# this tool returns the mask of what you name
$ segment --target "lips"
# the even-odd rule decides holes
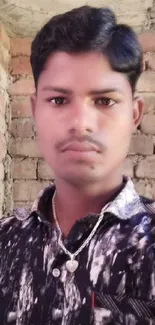
[[[99,150],[97,146],[95,144],[87,142],[82,142],[72,141],[74,142],[67,143],[67,144],[63,146],[62,151],[63,152],[70,151],[81,152],[85,152],[94,151],[99,152]]]

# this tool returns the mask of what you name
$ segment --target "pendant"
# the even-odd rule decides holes
[[[72,260],[68,260],[66,263],[66,267],[69,272],[74,273],[78,267],[79,264],[77,260],[71,259]]]

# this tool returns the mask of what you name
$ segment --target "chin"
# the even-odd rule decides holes
[[[77,173],[77,170],[74,174],[74,172],[70,172],[66,173],[63,172],[63,175],[61,175],[64,180],[73,185],[78,187],[82,187],[88,185],[96,183],[101,179],[101,176],[99,177],[93,173],[93,170],[88,172],[81,171],[80,173],[80,167]]]

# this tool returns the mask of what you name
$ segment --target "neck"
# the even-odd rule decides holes
[[[55,202],[57,218],[61,229],[65,236],[68,234],[75,221],[80,219],[91,213],[99,214],[104,206],[118,194],[121,189],[123,185],[123,179],[122,175],[117,175],[117,177],[112,177],[112,180],[108,179],[103,181],[102,184],[95,184],[92,186],[89,185],[89,188],[85,188],[79,189],[59,179],[55,180],[56,187],[56,191]]]

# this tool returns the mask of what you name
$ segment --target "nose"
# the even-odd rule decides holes
[[[94,133],[97,127],[97,113],[94,108],[89,104],[78,102],[80,103],[76,103],[72,108],[72,112],[70,114],[68,123],[69,127],[69,133],[80,135],[83,135],[89,133]]]

